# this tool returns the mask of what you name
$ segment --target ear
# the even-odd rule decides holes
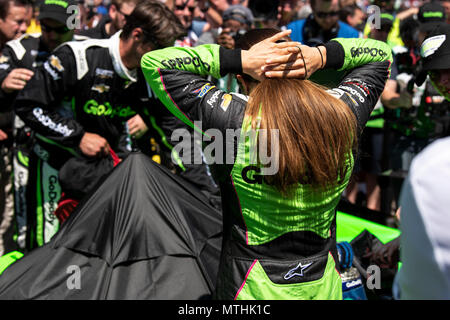
[[[118,10],[115,4],[111,4],[109,8],[108,13],[111,19],[114,19],[117,14]]]
[[[236,73],[236,78],[237,80],[244,92],[242,92],[246,95],[250,94],[249,93],[249,87],[248,85],[242,76],[243,75],[237,74]]]
[[[133,29],[131,35],[133,40],[138,42],[143,40],[144,36],[143,30],[139,27]]]

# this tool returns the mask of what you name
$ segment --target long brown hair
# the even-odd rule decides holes
[[[275,129],[279,130],[279,142],[276,148],[278,163],[278,172],[274,175],[264,177],[267,183],[274,186],[284,194],[288,194],[290,189],[299,183],[321,188],[341,183],[350,168],[349,161],[353,149],[356,145],[356,119],[349,107],[342,101],[328,94],[324,88],[308,80],[292,79],[266,79],[256,86],[251,93],[245,115],[252,118],[252,128],[257,128],[258,114],[261,114],[260,129],[270,130]],[[269,133],[265,138],[261,137],[257,139],[267,139],[268,150],[271,150],[271,143],[278,143],[272,140]]]

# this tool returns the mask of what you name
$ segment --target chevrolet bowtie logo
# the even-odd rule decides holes
[[[60,61],[59,58],[53,55],[50,58],[50,64],[56,69],[60,72],[62,72],[64,69],[64,67],[62,66]]]
[[[96,91],[100,93],[104,93],[109,91],[110,89],[111,88],[107,85],[103,84],[98,84],[100,85],[96,85],[91,88],[91,90]]]

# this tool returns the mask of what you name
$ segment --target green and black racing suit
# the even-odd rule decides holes
[[[315,191],[308,185],[299,184],[292,199],[286,199],[272,186],[265,184],[260,174],[260,167],[249,165],[248,153],[254,140],[245,138],[251,127],[251,119],[244,117],[248,97],[221,91],[202,77],[208,75],[219,78],[229,73],[242,74],[240,50],[227,50],[216,45],[205,45],[194,48],[169,48],[147,53],[142,59],[141,66],[147,81],[158,97],[172,113],[204,134],[204,141],[211,141],[213,134],[215,144],[225,150],[222,154],[231,161],[216,158],[215,173],[221,189],[224,221],[224,240],[215,298],[223,299],[342,299],[342,284],[337,267],[335,208],[348,182],[352,170],[348,170],[347,175],[341,184],[320,192]],[[384,43],[368,39],[335,39],[327,44],[327,60],[326,67],[348,71],[340,85],[327,93],[344,101],[354,113],[360,133],[364,127],[384,87],[389,74],[392,57],[390,48]],[[234,139],[222,138],[230,134],[230,130],[238,133]],[[348,162],[349,167],[353,168],[353,157]]]

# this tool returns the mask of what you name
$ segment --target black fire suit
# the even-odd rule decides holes
[[[119,54],[119,33],[112,38],[105,40],[91,40],[65,43],[54,51],[42,65],[36,69],[34,77],[18,95],[15,106],[17,114],[36,132],[37,141],[34,150],[37,155],[30,158],[30,176],[35,176],[38,183],[35,192],[28,192],[28,196],[36,201],[35,228],[31,228],[29,247],[39,246],[49,241],[55,230],[54,225],[57,221],[53,214],[62,191],[58,183],[58,171],[65,162],[72,157],[81,155],[79,148],[80,140],[86,132],[95,133],[106,139],[113,150],[123,159],[131,150],[125,124],[127,119],[136,114],[136,110],[149,101],[147,88],[143,81],[139,81],[139,70],[130,71],[123,66]]]
[[[15,227],[16,237],[16,241],[19,249],[24,250],[26,246],[27,222],[27,216],[32,213],[27,211],[27,203],[32,209],[36,202],[28,203],[26,197],[26,190],[28,182],[28,170],[29,156],[32,151],[33,140],[32,133],[29,127],[25,126],[21,119],[14,116],[13,104],[18,92],[7,93],[0,89],[0,101],[3,110],[6,110],[8,121],[6,131],[9,136],[9,144],[11,148],[11,152],[13,169]],[[22,68],[33,70],[42,65],[48,57],[50,53],[44,42],[40,36],[26,34],[18,39],[10,41],[4,47],[0,61],[0,82],[3,82],[8,75],[13,69]],[[34,214],[30,221],[35,221]]]
[[[160,131],[167,133],[174,118],[170,116],[147,85],[140,69],[128,70],[122,63],[119,53],[119,43],[120,31],[108,39],[79,41],[66,43],[55,50],[40,68],[36,70],[34,77],[16,99],[16,112],[36,133],[40,148],[40,155],[38,159],[38,165],[43,157],[52,168],[59,170],[71,157],[81,155],[79,148],[80,140],[86,132],[98,134],[107,140],[112,149],[117,153],[120,158],[124,158],[131,150],[131,143],[127,131],[126,120],[139,113],[146,121],[153,122]],[[48,182],[50,193],[48,197],[53,206],[55,193],[57,202],[61,191],[55,185],[55,177],[38,171],[36,174]],[[41,245],[51,238],[44,226],[35,231],[37,240],[32,246]],[[42,221],[49,218],[50,213],[38,212]],[[204,185],[211,185],[210,180]],[[60,103],[66,99],[67,103]]]

